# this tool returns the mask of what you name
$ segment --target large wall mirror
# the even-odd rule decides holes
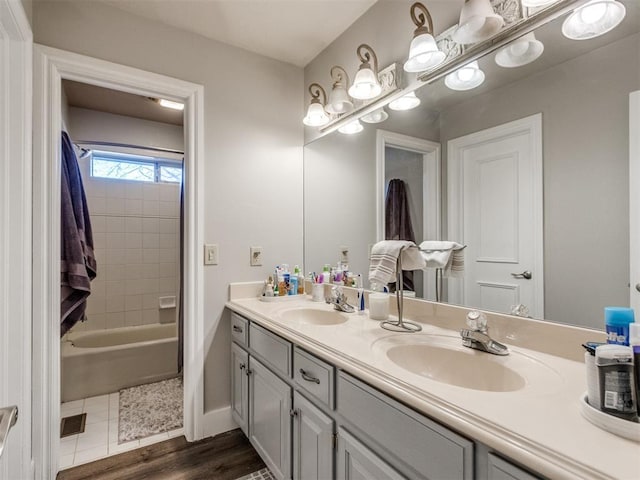
[[[629,94],[640,89],[640,6],[636,0],[623,0],[627,13],[622,23],[608,34],[586,41],[569,40],[561,34],[562,17],[537,29],[535,35],[544,45],[544,52],[535,62],[514,69],[497,66],[494,52],[483,57],[478,62],[486,77],[483,85],[468,91],[450,90],[443,80],[420,87],[416,92],[422,103],[417,109],[401,112],[386,110],[390,117],[383,123],[366,125],[361,133],[349,136],[334,132],[304,145],[304,249],[306,270],[320,270],[325,263],[335,263],[347,249],[350,269],[367,276],[370,245],[384,238],[384,194],[390,179],[403,180],[409,195],[409,208],[416,240],[450,240],[466,245],[464,278],[445,278],[444,301],[508,313],[512,304],[525,304],[532,317],[602,329],[604,306],[629,304]],[[433,300],[435,271],[428,269],[415,273],[414,286],[417,296]],[[511,275],[531,272],[530,278]]]

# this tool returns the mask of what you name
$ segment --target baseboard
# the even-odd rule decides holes
[[[202,418],[203,436],[204,438],[216,435],[239,427],[232,418],[231,411],[231,406],[227,406],[222,408],[206,412],[204,414]]]

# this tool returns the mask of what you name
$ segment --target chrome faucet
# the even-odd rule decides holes
[[[326,303],[333,305],[335,310],[347,313],[353,313],[356,309],[348,303],[347,298],[342,289],[338,286],[334,286],[331,290],[330,296],[325,297]]]
[[[509,355],[508,347],[492,339],[488,334],[487,320],[485,315],[481,312],[474,310],[467,315],[467,324],[470,329],[462,329],[460,332],[463,346],[498,355]]]

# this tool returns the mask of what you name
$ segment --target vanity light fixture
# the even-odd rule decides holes
[[[564,21],[562,27],[562,32],[565,37],[575,40],[585,40],[597,37],[610,31],[616,27],[624,18],[626,14],[626,10],[624,5],[618,1],[614,0],[592,0],[573,11]]]
[[[359,118],[366,123],[374,124],[383,122],[388,118],[388,114],[383,107],[377,109],[370,113]]]
[[[504,19],[499,15],[495,13],[489,0],[466,0],[461,12],[458,26],[452,35],[452,39],[459,44],[469,44],[481,42],[489,38],[498,33],[504,24]]]
[[[391,110],[398,111],[402,111],[409,110],[415,108],[420,105],[420,99],[416,95],[414,91],[409,93],[390,102],[388,106]]]
[[[445,77],[445,84],[449,89],[460,91],[470,90],[482,84],[485,78],[484,72],[480,69],[477,61],[472,62],[463,66],[454,72]]]
[[[161,98],[157,98],[159,99],[154,99],[159,105],[165,108],[167,108],[180,111],[184,110],[184,104],[182,103],[169,100]]]
[[[347,135],[355,134],[361,132],[364,128],[358,119],[355,119],[338,129],[339,132],[343,134],[349,134]]]
[[[407,72],[421,72],[435,67],[441,64],[446,58],[446,54],[439,50],[433,35],[433,25],[431,16],[427,8],[421,2],[416,2],[411,6],[410,13],[412,21],[417,27],[414,32],[414,36],[411,42],[408,60],[404,64],[404,70]],[[416,10],[421,12],[416,16]]]
[[[376,54],[370,46],[366,44],[361,44],[357,49],[357,54],[361,62],[361,64],[352,84],[348,91],[349,95],[355,99],[366,100],[372,99],[376,97],[383,91],[378,79],[378,63]]]
[[[326,101],[326,94],[322,86],[316,83],[312,83],[309,87],[309,92],[311,95],[311,101],[306,115],[303,119],[303,123],[308,126],[317,127],[326,125],[330,120],[324,109],[324,104]],[[320,99],[320,95],[322,95],[322,102]]]
[[[331,77],[334,82],[332,88],[325,110],[329,113],[338,115],[348,113],[353,110],[354,106],[347,92],[346,86],[349,84],[349,79],[345,70],[339,66],[333,66],[331,69]]]
[[[515,40],[498,51],[495,57],[496,65],[507,68],[519,67],[531,63],[541,56],[544,50],[544,44],[535,38],[534,32],[531,32]]]

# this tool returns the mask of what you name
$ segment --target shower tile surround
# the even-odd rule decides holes
[[[98,276],[92,283],[92,291],[87,304],[87,320],[75,326],[73,331],[105,329],[156,323],[167,323],[176,321],[176,308],[159,310],[159,298],[165,296],[178,296],[179,278],[179,184],[167,183],[148,183],[133,181],[96,178],[90,176],[89,157],[79,159],[93,230],[95,255],[98,263]]]

